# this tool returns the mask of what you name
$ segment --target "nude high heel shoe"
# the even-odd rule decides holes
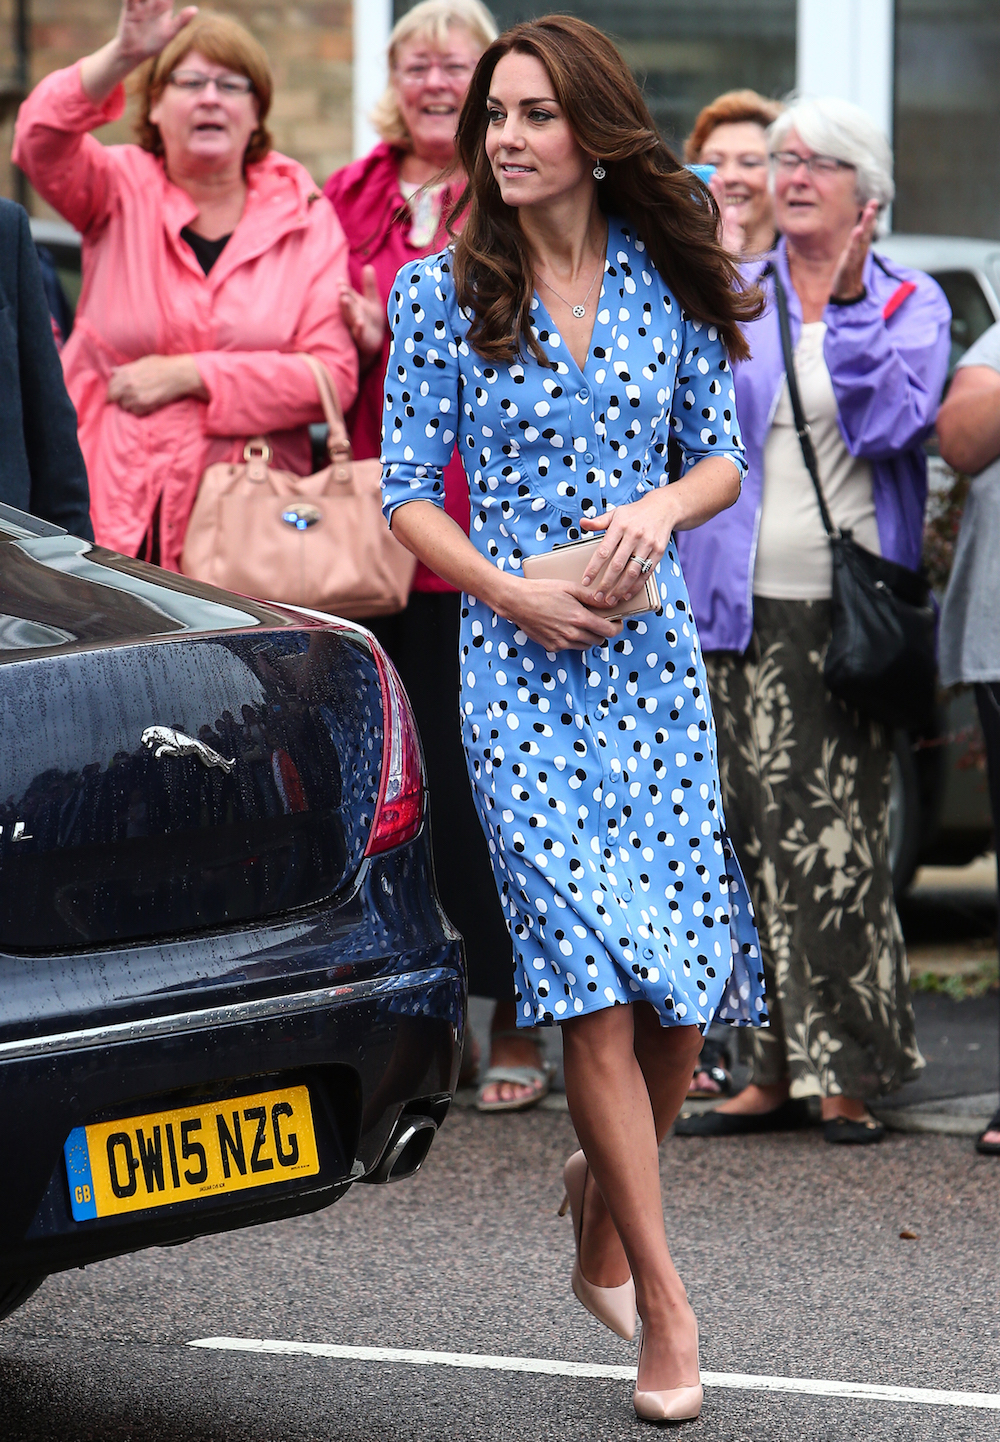
[[[703,1388],[700,1382],[698,1384],[663,1390],[640,1391],[637,1384],[633,1394],[633,1406],[639,1420],[653,1422],[678,1422],[696,1419],[700,1414],[703,1402]],[[642,1345],[640,1341],[639,1360],[641,1366]]]
[[[590,1283],[583,1274],[580,1262],[580,1245],[583,1221],[584,1196],[588,1166],[584,1153],[580,1150],[571,1155],[564,1167],[564,1182],[566,1193],[558,1215],[565,1216],[567,1209],[571,1211],[574,1228],[576,1254],[572,1277],[572,1290],[579,1301],[594,1317],[624,1339],[630,1341],[634,1337],[637,1319],[634,1281],[630,1275],[627,1282],[617,1287],[603,1287]]]

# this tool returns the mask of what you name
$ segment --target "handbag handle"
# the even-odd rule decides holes
[[[798,386],[791,341],[787,295],[776,266],[770,263],[762,273],[762,279],[769,274],[773,277],[786,378],[788,386],[793,418],[805,465],[814,486],[824,527],[828,537],[832,540],[842,534],[833,524],[821,489],[817,460],[809,426],[805,418]]]
[[[299,356],[306,364],[313,375],[328,427],[328,451],[332,462],[339,466],[351,464],[352,449],[341,406],[328,369],[319,359],[309,353],[299,352]]]

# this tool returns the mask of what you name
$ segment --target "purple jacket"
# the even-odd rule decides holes
[[[855,305],[826,307],[824,352],[839,410],[840,429],[850,453],[871,461],[876,519],[883,556],[914,568],[919,565],[927,484],[922,442],[933,426],[947,373],[950,344],[950,308],[939,286],[928,276],[869,254],[864,270],[865,298]],[[762,500],[764,447],[785,378],[772,278],[761,281],[769,300],[764,314],[745,328],[753,358],[734,367],[738,417],[750,467],[737,503],[699,528],[677,534],[678,547],[703,649],[744,651],[750,642],[753,622],[753,579]],[[758,279],[768,260],[777,266],[787,292],[793,348],[797,344],[802,323],[801,304],[789,276],[784,240],[773,255],[748,267],[748,276]]]

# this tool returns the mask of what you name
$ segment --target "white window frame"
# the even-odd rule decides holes
[[[797,91],[807,97],[836,96],[861,106],[892,143],[894,66],[894,0],[797,0]]]
[[[387,83],[386,56],[388,41],[393,25],[393,0],[354,0],[352,25],[353,33],[353,151],[355,159],[369,152],[380,138],[369,123],[368,116],[383,92]]]

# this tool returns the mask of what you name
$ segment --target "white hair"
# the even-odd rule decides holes
[[[409,41],[418,40],[431,43],[444,50],[449,42],[449,32],[454,26],[465,30],[479,55],[498,37],[498,30],[493,16],[481,0],[421,0],[401,16],[390,34],[387,56],[390,78],[389,84],[370,115],[371,123],[383,140],[409,150],[412,145],[399,105],[391,74],[395,68],[400,48]],[[366,0],[355,0],[356,5]]]
[[[876,198],[881,212],[892,203],[895,191],[893,179],[893,155],[885,135],[861,108],[843,99],[830,97],[817,99],[795,99],[768,129],[768,143],[771,154],[781,149],[793,130],[813,152],[840,160],[855,167],[858,202],[864,204]]]

